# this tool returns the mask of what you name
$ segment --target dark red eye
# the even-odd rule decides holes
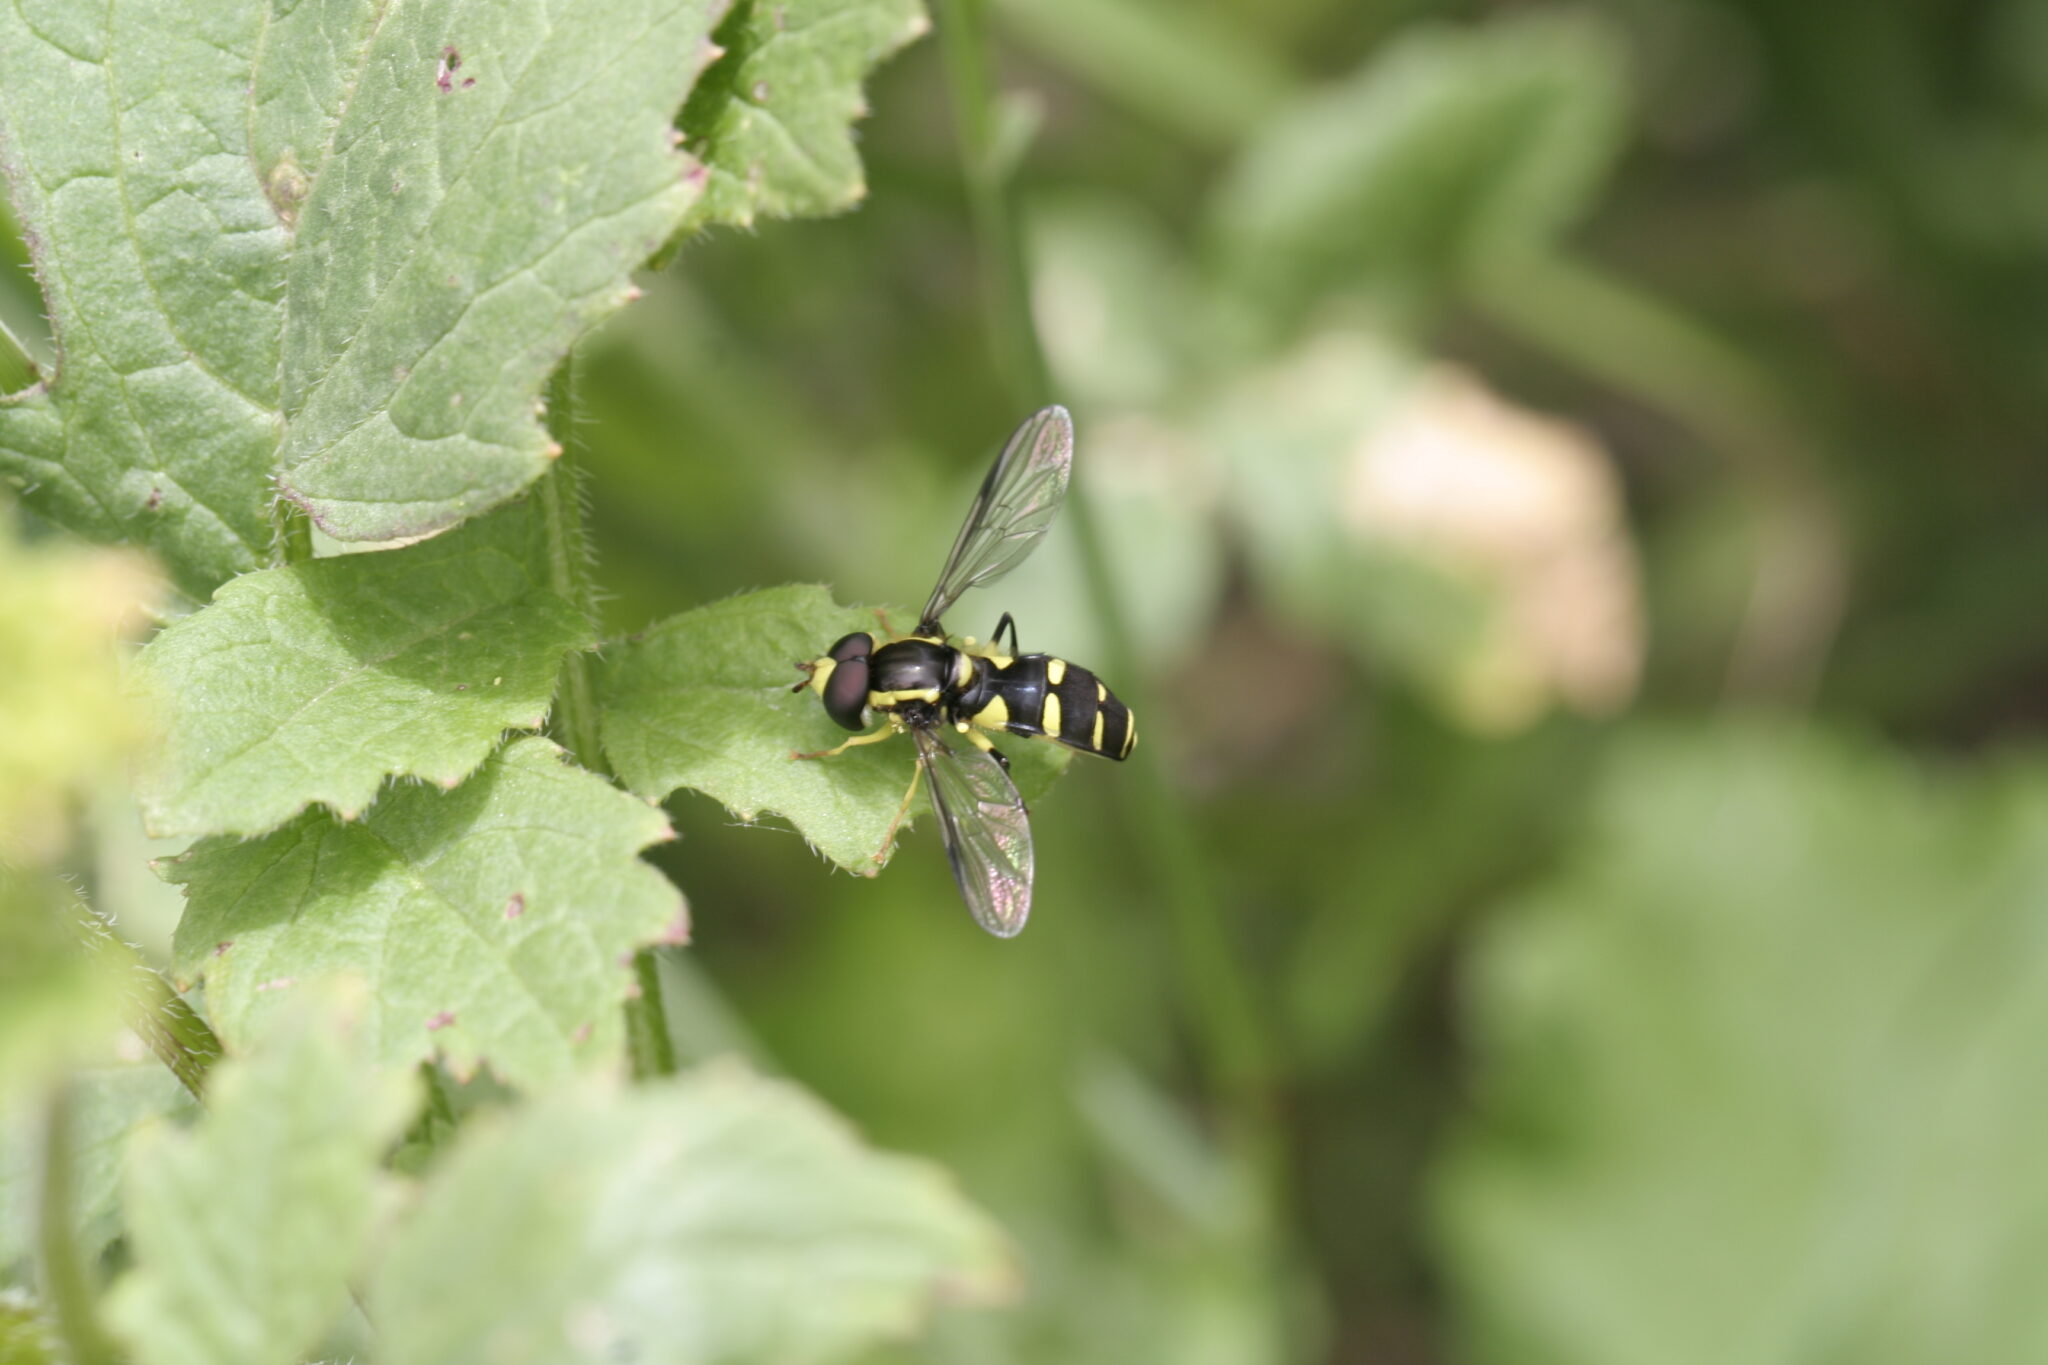
[[[841,663],[858,658],[863,660],[873,652],[873,638],[869,633],[857,632],[845,636],[833,644],[827,652],[827,656]]]
[[[822,690],[822,701],[828,716],[843,728],[856,731],[863,728],[863,711],[867,702],[869,675],[869,663],[865,657],[856,656],[837,663]],[[866,636],[851,636],[847,639],[868,640]],[[834,645],[835,655],[840,646]]]

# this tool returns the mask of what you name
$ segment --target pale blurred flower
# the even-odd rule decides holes
[[[1507,730],[1530,724],[1556,701],[1589,715],[1610,712],[1627,703],[1636,688],[1643,649],[1636,564],[1614,472],[1603,448],[1582,428],[1515,408],[1463,371],[1441,366],[1425,372],[1400,404],[1357,445],[1345,470],[1341,515],[1350,532],[1410,556],[1473,588],[1491,609],[1475,644],[1451,669],[1448,700],[1463,718],[1482,729]]]
[[[16,543],[0,506],[0,706],[0,859],[31,866],[53,856],[62,846],[75,803],[121,765],[144,732],[144,720],[121,684],[121,651],[141,630],[164,589],[145,558],[133,552],[57,542],[31,547]]]

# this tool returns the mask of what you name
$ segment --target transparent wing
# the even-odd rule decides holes
[[[1033,846],[1026,808],[1011,779],[990,754],[978,748],[954,749],[933,728],[912,729],[949,861],[960,890],[978,924],[991,933],[1008,939],[1023,929],[1030,910],[1034,867]]]
[[[1073,423],[1066,408],[1056,405],[1038,410],[1016,429],[984,480],[920,619],[920,634],[930,634],[948,608],[968,589],[994,582],[1028,555],[1047,531],[1066,495],[1073,450]]]

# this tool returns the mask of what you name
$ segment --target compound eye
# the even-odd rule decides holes
[[[827,652],[827,657],[841,663],[856,659],[864,659],[873,652],[873,638],[869,633],[857,632],[845,636],[833,644]],[[865,689],[865,676],[863,672],[863,692]]]
[[[843,728],[855,731],[863,729],[863,714],[867,701],[869,677],[869,664],[865,657],[853,657],[838,663],[825,683],[821,696],[824,708],[831,719]]]

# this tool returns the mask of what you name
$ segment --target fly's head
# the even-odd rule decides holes
[[[843,728],[854,731],[863,730],[869,687],[869,658],[874,648],[873,637],[866,632],[856,632],[840,638],[818,659],[797,662],[797,667],[808,675],[792,688],[792,692],[808,687],[818,695],[829,717]]]

